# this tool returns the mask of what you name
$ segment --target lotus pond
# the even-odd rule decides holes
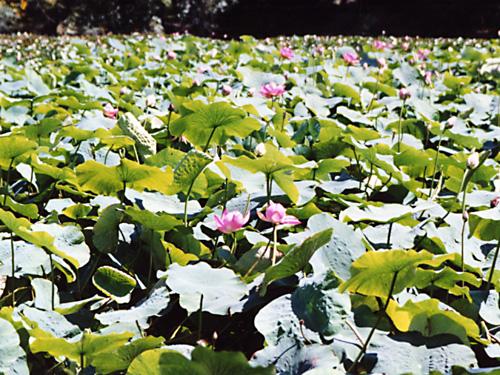
[[[0,373],[11,374],[305,374],[498,374],[500,343],[499,289],[500,193],[500,46],[496,40],[295,37],[261,40],[248,37],[227,41],[181,36],[130,35],[83,39],[78,38],[4,37],[0,42],[0,205]]]

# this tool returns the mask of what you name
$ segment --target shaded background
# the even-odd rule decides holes
[[[137,31],[188,31],[195,34],[221,36],[225,34],[232,37],[248,34],[260,37],[277,35],[306,34],[336,35],[341,34],[378,35],[385,31],[388,35],[435,36],[497,37],[500,26],[500,0],[278,0],[0,0],[0,32],[7,33],[21,31],[49,34],[82,34],[125,33]]]

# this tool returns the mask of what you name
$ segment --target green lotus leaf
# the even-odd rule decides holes
[[[175,136],[185,135],[189,141],[195,145],[206,148],[212,144],[223,144],[229,137],[245,137],[254,131],[260,129],[261,125],[257,120],[246,116],[246,112],[240,109],[234,108],[226,102],[217,102],[196,109],[193,113],[187,115],[177,120],[171,124],[170,131]]]
[[[429,299],[417,302],[409,301],[400,307],[393,300],[388,306],[387,313],[398,330],[402,332],[416,331],[427,337],[435,336],[441,334],[449,334],[457,336],[464,344],[469,345],[469,337],[475,339],[479,339],[480,335],[478,326],[472,319],[467,318],[448,308],[441,306],[439,300],[435,299]]]
[[[387,298],[395,273],[397,273],[393,294],[396,294],[408,287],[416,285],[418,280],[415,268],[424,261],[432,259],[432,254],[424,250],[419,252],[412,250],[385,250],[381,251],[370,251],[364,254],[352,263],[351,270],[351,278],[342,284],[339,289],[342,292],[346,291],[371,296]]]
[[[265,295],[269,284],[274,281],[291,276],[304,269],[304,268],[309,262],[314,253],[320,248],[328,243],[332,237],[333,229],[330,228],[315,234],[308,238],[301,244],[293,248],[281,259],[279,263],[267,269],[265,273],[264,278],[260,287],[260,294]]]
[[[494,241],[492,240],[500,241],[500,205],[498,206],[487,210],[472,212],[469,217],[470,217],[469,222],[470,234],[484,241]]]
[[[79,364],[84,368],[92,364],[93,360],[99,355],[111,353],[120,347],[124,346],[133,335],[129,333],[113,333],[105,335],[94,334],[85,331],[80,340],[71,342],[65,339],[54,337],[47,333],[40,330],[35,330],[31,335],[35,338],[30,344],[30,348],[33,353],[45,352],[54,357],[64,357]]]
[[[25,137],[17,135],[11,136],[0,136],[0,169],[7,170],[13,167],[22,160],[27,158],[28,154],[35,151],[38,146],[36,142],[32,141]]]
[[[136,286],[136,280],[124,272],[109,266],[102,266],[97,269],[92,278],[93,283],[96,287],[98,289],[106,295],[118,301],[120,301],[127,297]]]

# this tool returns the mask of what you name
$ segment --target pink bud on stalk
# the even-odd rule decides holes
[[[169,51],[167,54],[168,61],[169,60],[175,60],[177,57],[177,55],[175,51]]]
[[[250,216],[248,212],[244,215],[237,211],[229,211],[225,209],[220,217],[214,214],[214,219],[216,224],[217,230],[223,233],[228,234],[235,232],[242,228],[248,221]]]
[[[479,153],[475,152],[473,152],[468,158],[466,163],[468,168],[470,169],[474,169],[478,167],[479,165],[480,160],[479,159]]]
[[[432,83],[432,72],[430,71],[426,71],[424,74],[424,82],[428,85],[430,86]]]
[[[283,205],[270,201],[266,209],[264,214],[259,211],[257,213],[260,219],[267,222],[271,223],[275,225],[281,224],[286,225],[297,225],[301,223],[295,216],[286,214],[286,211]]]
[[[403,100],[409,99],[411,96],[411,95],[410,91],[406,88],[401,88],[398,93],[400,99]]]
[[[155,95],[151,94],[146,97],[146,106],[149,107],[154,107],[156,104],[156,99]]]
[[[266,148],[264,143],[259,143],[255,148],[254,153],[255,151],[256,156],[260,156],[258,157],[265,155],[266,151]]]
[[[227,96],[228,94],[229,96],[232,92],[232,88],[231,86],[226,84],[222,86],[222,93]]]
[[[500,203],[500,195],[494,198],[490,201],[490,207],[492,208],[496,208]]]

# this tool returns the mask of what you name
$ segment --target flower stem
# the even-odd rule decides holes
[[[405,108],[405,100],[403,100],[402,106],[400,110],[399,116],[398,127],[398,152],[402,151],[401,150],[402,134],[402,120],[403,112]]]
[[[434,161],[433,172],[431,181],[431,185],[429,195],[429,197],[432,197],[432,193],[434,186],[435,175],[436,175],[440,148],[442,140],[442,134],[440,134],[440,136],[437,147],[435,160]]]
[[[274,225],[273,232],[273,245],[271,257],[271,262],[272,266],[274,266],[276,262],[277,246],[277,225]]]

